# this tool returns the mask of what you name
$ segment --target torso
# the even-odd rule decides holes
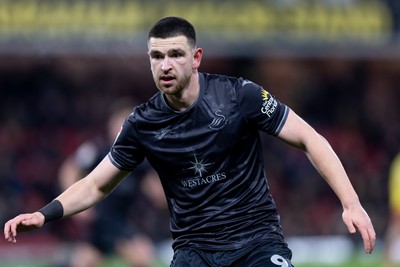
[[[117,167],[124,169],[134,168],[145,156],[158,172],[166,194],[171,215],[171,229],[173,236],[175,249],[186,246],[210,250],[233,249],[241,247],[249,243],[271,239],[283,240],[275,205],[269,191],[265,175],[259,131],[268,128],[271,134],[276,134],[286,117],[287,107],[270,98],[269,106],[271,113],[262,121],[258,122],[258,116],[267,116],[259,112],[266,104],[268,99],[261,97],[262,88],[252,83],[248,85],[245,80],[216,75],[200,74],[200,94],[196,104],[186,111],[176,112],[168,106],[162,94],[158,94],[147,103],[138,108],[126,124],[110,155],[112,160]],[[259,100],[247,106],[242,105],[244,85],[256,95],[260,92]],[[125,154],[135,154],[134,158],[120,160],[122,154],[118,151],[123,147],[131,146]],[[256,105],[252,111],[246,112],[252,105]],[[270,104],[274,101],[275,107]]]

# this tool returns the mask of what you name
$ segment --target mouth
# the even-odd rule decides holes
[[[162,75],[160,78],[161,83],[165,86],[169,85],[173,85],[172,84],[175,79],[176,78],[172,75]]]

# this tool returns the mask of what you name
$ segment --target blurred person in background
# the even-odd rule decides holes
[[[389,171],[389,181],[388,185],[389,197],[389,214],[390,214],[386,236],[384,254],[384,267],[389,267],[400,266],[400,152],[394,158],[391,163]]]
[[[75,230],[80,241],[74,243],[70,261],[67,266],[76,267],[93,267],[100,266],[105,256],[116,255],[131,266],[140,267],[148,267],[153,265],[156,258],[156,245],[153,239],[167,238],[169,231],[168,217],[164,218],[157,218],[158,213],[164,214],[167,209],[165,198],[163,194],[161,185],[153,170],[148,166],[143,166],[130,174],[113,193],[95,207],[78,214],[72,218]],[[106,134],[97,136],[79,146],[75,153],[68,157],[61,166],[59,173],[60,186],[63,191],[89,173],[106,156],[126,117],[133,111],[134,103],[129,99],[124,98],[116,101],[111,105]],[[152,225],[151,221],[156,221],[158,225]],[[152,234],[155,230],[159,235]],[[145,225],[147,232],[143,231]],[[141,224],[144,219],[148,220]]]
[[[339,198],[343,208],[342,218],[350,233],[360,232],[366,253],[372,253],[376,237],[374,228],[355,191],[339,159],[327,141],[293,111],[260,86],[246,79],[198,72],[204,50],[197,47],[194,27],[186,20],[176,17],[167,17],[158,21],[151,29],[148,36],[148,51],[154,82],[160,91],[147,102],[137,107],[125,122],[108,155],[84,178],[75,183],[46,206],[36,212],[19,215],[7,222],[4,227],[5,240],[15,243],[18,232],[42,227],[45,223],[79,213],[98,203],[114,190],[130,172],[134,170],[146,159],[156,170],[161,180],[167,200],[171,218],[174,254],[171,266],[176,267],[199,266],[261,266],[266,267],[293,266],[291,262],[292,253],[285,240],[276,205],[270,192],[265,173],[259,132],[264,132],[304,151],[314,166],[328,183]]]

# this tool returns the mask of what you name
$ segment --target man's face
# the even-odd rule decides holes
[[[193,71],[196,66],[194,56],[195,50],[191,48],[186,37],[182,36],[173,37],[164,39],[158,38],[150,38],[148,44],[150,61],[153,78],[158,89],[162,92],[166,94],[176,95],[181,93],[188,85]]]

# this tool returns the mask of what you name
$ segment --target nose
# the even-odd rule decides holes
[[[167,71],[171,69],[170,59],[166,56],[166,58],[165,56],[161,63],[161,70],[163,71]]]

